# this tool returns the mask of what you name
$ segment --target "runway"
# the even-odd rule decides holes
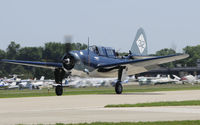
[[[189,120],[200,120],[200,106],[191,106],[169,107],[148,107],[126,108],[104,108],[105,105],[110,104],[120,104],[131,103],[129,104],[144,102],[169,101],[194,100],[200,100],[200,90],[190,90],[188,91],[167,91],[159,92],[131,93],[119,95],[83,95],[65,96],[57,97],[59,96],[46,97],[16,98],[0,99],[0,124],[21,124],[19,123],[28,124],[37,124],[42,123],[46,124],[63,123],[70,123],[93,122],[99,121],[102,122],[125,122],[130,121],[134,122],[141,121],[154,121]]]

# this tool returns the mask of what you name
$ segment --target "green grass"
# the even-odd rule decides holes
[[[169,121],[153,122],[120,122],[116,123],[110,122],[102,122],[86,123],[72,124],[68,124],[58,123],[55,125],[200,125],[200,120],[193,120],[189,121],[190,120],[186,121]]]
[[[87,123],[71,124],[57,123],[54,125],[200,125],[200,120],[190,120],[192,121],[186,120],[188,121],[166,121],[150,122],[120,122],[116,123],[110,122],[101,122]],[[40,125],[44,125],[42,124],[37,124]],[[23,125],[21,124],[20,124],[18,125]]]
[[[140,86],[134,85],[124,86],[124,90],[123,93],[128,93],[143,92],[147,92],[164,91],[168,91],[187,90],[200,90],[200,85],[196,84],[197,85],[192,85],[188,84],[184,85],[166,84],[164,85],[148,85]],[[49,93],[47,89],[37,90],[30,90],[26,89],[22,90],[14,89],[16,90],[0,90],[0,98],[7,98],[26,97],[30,97],[49,96],[57,96],[55,95],[55,91],[54,89],[50,89]],[[63,95],[73,95],[90,94],[115,94],[114,88],[112,87],[98,87],[100,88],[92,87],[88,87],[84,88],[64,88],[64,92]]]
[[[174,101],[158,102],[143,103],[131,104],[114,104],[104,106],[107,108],[111,107],[109,108],[114,107],[148,107],[163,106],[193,106],[200,105],[200,100],[188,100],[186,101]]]

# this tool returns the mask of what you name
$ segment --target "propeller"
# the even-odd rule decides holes
[[[70,53],[72,49],[71,40],[72,42],[72,37],[68,35],[64,37],[65,39],[64,38],[65,42],[65,54],[62,60],[63,66],[65,69],[69,70],[73,69],[75,64],[75,60],[74,56]]]
[[[68,35],[67,34],[64,38],[65,47],[65,51],[67,54],[72,50],[71,46],[72,36]]]

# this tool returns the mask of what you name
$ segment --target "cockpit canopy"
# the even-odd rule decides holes
[[[95,46],[91,46],[90,45],[89,50],[100,56],[103,56],[115,58],[116,57],[115,50],[109,47],[105,47],[97,46],[93,45]]]

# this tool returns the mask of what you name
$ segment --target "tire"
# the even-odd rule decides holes
[[[117,82],[115,86],[115,90],[116,94],[121,94],[123,90],[123,87],[121,83],[119,82]]]
[[[57,96],[61,96],[63,93],[63,87],[61,85],[57,85],[59,86],[56,86],[55,91]]]

